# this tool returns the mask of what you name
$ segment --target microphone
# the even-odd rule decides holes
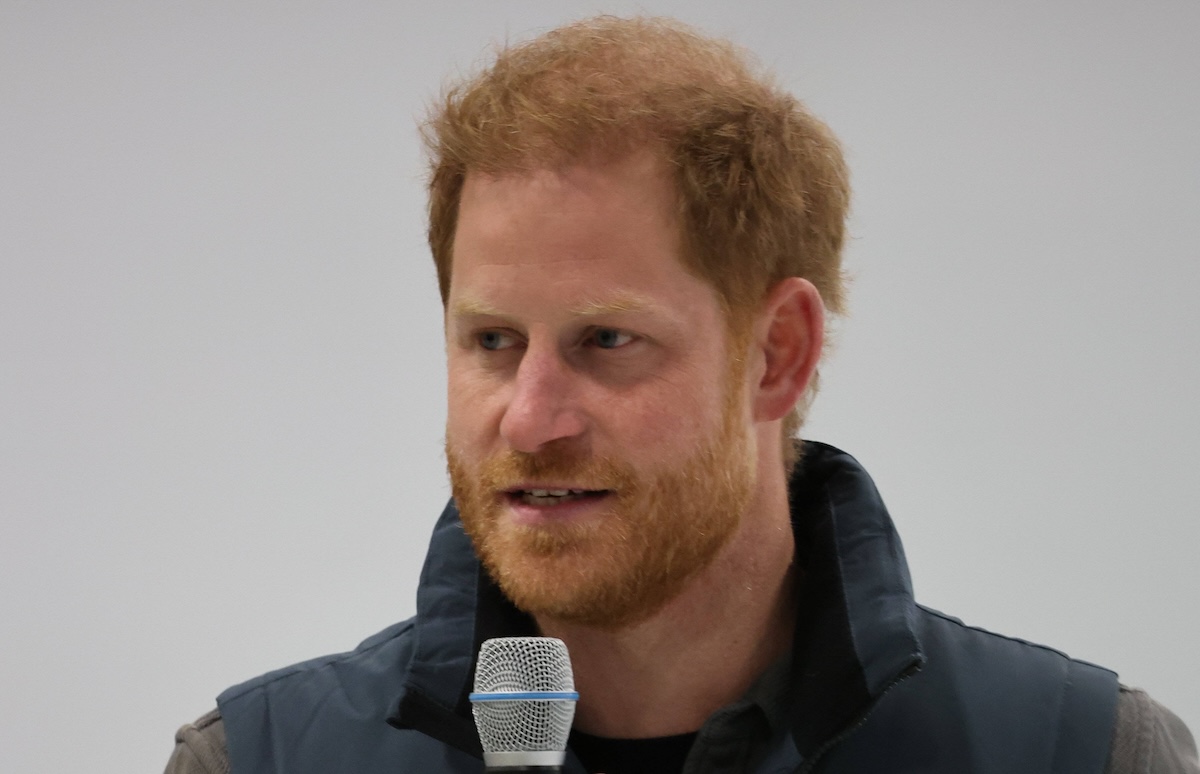
[[[535,772],[542,774],[561,772],[578,694],[575,690],[572,670],[565,643],[559,639],[542,637],[509,637],[485,640],[481,646],[475,671],[474,690],[469,697],[480,738],[487,772]]]

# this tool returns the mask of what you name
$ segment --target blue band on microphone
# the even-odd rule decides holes
[[[562,700],[577,701],[579,697],[578,692],[570,691],[565,692],[547,691],[531,691],[527,692],[501,692],[469,693],[469,700],[473,702],[525,701],[543,701]]]

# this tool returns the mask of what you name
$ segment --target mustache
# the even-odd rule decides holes
[[[636,480],[630,465],[611,458],[586,455],[554,449],[531,453],[509,450],[498,454],[484,461],[477,471],[479,481],[485,490],[506,491],[530,482],[549,482],[557,484],[568,484],[573,488],[592,490],[620,490],[628,488]]]

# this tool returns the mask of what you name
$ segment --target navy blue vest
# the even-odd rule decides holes
[[[793,658],[790,727],[768,743],[756,773],[796,772],[966,774],[1104,774],[1119,691],[1115,674],[1047,648],[976,629],[915,603],[900,541],[870,478],[851,456],[825,445],[808,443],[790,490],[799,566],[804,569]],[[429,774],[433,772],[482,772],[480,750],[467,699],[477,644],[488,637],[532,632],[532,622],[513,607],[483,573],[451,503],[437,523],[419,587],[416,617],[369,638],[352,652],[313,660],[273,672],[223,692],[217,700],[225,724],[232,774]],[[567,771],[584,774],[577,760],[569,755]]]

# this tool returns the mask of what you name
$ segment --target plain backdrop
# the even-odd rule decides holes
[[[0,0],[0,771],[160,771],[179,725],[205,712],[225,686],[296,660],[353,647],[360,639],[409,614],[428,534],[448,494],[441,444],[445,397],[439,304],[424,233],[423,163],[415,125],[447,77],[472,70],[495,46],[595,12],[670,14],[748,47],[843,138],[856,190],[847,263],[855,281],[807,434],[851,451],[872,471],[905,540],[919,600],[986,628],[1048,644],[1119,671],[1200,729],[1198,494],[1200,355],[1200,6],[1193,0],[654,2],[206,2]]]

